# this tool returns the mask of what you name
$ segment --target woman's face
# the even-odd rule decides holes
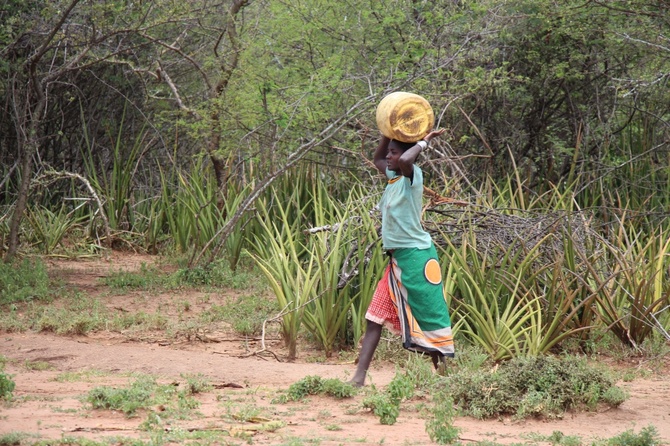
[[[400,156],[405,152],[396,142],[392,140],[389,144],[388,151],[386,157],[387,164],[387,168],[392,171],[399,172],[400,169],[398,163]]]

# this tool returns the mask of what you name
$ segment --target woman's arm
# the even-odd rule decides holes
[[[425,148],[432,139],[439,136],[444,133],[447,129],[433,130],[421,140],[404,152],[399,158],[398,163],[401,171],[404,176],[412,178],[414,170],[413,165],[420,152]],[[421,143],[425,141],[425,144]]]
[[[376,167],[380,173],[384,174],[386,173],[387,163],[386,158],[388,151],[388,147],[391,140],[387,137],[382,135],[378,146],[374,154],[374,163]]]

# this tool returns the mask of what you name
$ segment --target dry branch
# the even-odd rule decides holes
[[[473,208],[461,209],[447,209],[429,208],[428,212],[433,213],[434,217],[424,222],[425,227],[439,246],[446,247],[451,244],[459,246],[464,236],[472,234],[477,242],[477,247],[483,251],[490,252],[498,248],[505,252],[511,249],[515,251],[520,250],[527,252],[541,243],[540,251],[546,260],[551,261],[556,254],[563,253],[565,237],[569,237],[576,249],[584,252],[589,241],[594,239],[595,231],[589,226],[590,218],[585,212],[504,210],[493,209],[477,210]]]

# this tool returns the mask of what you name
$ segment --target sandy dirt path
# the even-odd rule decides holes
[[[66,434],[96,439],[112,436],[145,438],[146,434],[138,428],[145,417],[128,418],[114,411],[87,409],[80,397],[97,385],[127,385],[129,373],[151,374],[166,382],[179,379],[184,374],[203,374],[218,388],[200,396],[202,418],[184,422],[181,428],[197,428],[208,425],[223,426],[226,410],[222,402],[245,398],[284,422],[285,426],[272,434],[256,434],[253,439],[254,444],[282,444],[293,438],[318,440],[320,444],[431,444],[419,413],[410,407],[403,408],[397,423],[391,426],[381,425],[377,417],[361,408],[361,396],[346,401],[311,396],[306,401],[276,405],[269,401],[274,393],[308,375],[346,379],[354,366],[350,364],[287,363],[253,357],[241,358],[220,354],[219,347],[183,346],[179,349],[150,344],[83,337],[74,338],[32,333],[12,333],[0,337],[0,353],[8,359],[6,371],[14,376],[16,403],[0,408],[0,433],[25,432],[44,438],[59,438]],[[463,441],[488,440],[503,444],[528,442],[535,435],[549,435],[555,431],[588,439],[609,438],[631,428],[636,432],[652,424],[664,440],[670,440],[670,378],[636,379],[621,385],[630,391],[631,398],[619,408],[599,413],[568,414],[561,420],[516,422],[508,419],[483,421],[464,418],[457,419]],[[374,383],[382,387],[392,379],[395,370],[391,364],[378,364],[371,372]],[[80,372],[87,370],[105,372],[88,380],[64,383],[54,379],[64,372]],[[25,363],[49,363],[49,370],[26,370]],[[232,384],[242,388],[226,387]]]

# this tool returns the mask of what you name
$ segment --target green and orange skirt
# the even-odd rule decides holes
[[[410,249],[406,248],[393,250],[383,278],[379,282],[366,314],[366,319],[384,326],[402,337],[403,347],[412,351],[434,353],[454,357],[454,346],[449,313],[442,282],[441,271],[435,247],[427,249]]]

